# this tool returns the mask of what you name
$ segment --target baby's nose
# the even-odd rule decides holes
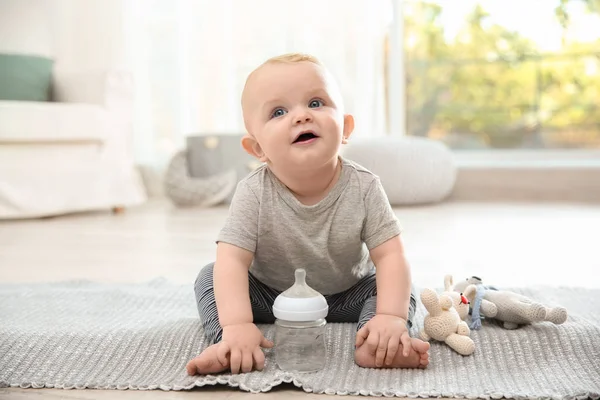
[[[301,116],[296,119],[296,123],[299,124],[310,122],[312,119],[310,115],[308,114],[306,114]]]

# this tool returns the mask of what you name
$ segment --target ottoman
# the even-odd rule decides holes
[[[456,169],[453,159],[453,154],[446,145],[430,139],[414,137],[397,137],[386,136],[374,138],[350,140],[349,144],[342,147],[342,156],[361,165],[380,177],[381,182],[391,205],[413,205],[439,202],[446,198],[452,191],[456,178]]]

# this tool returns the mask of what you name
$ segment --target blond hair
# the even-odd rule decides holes
[[[311,62],[318,65],[322,66],[323,65],[318,58],[309,54],[303,53],[288,53],[272,57],[265,61],[261,66],[268,64],[275,63],[290,63],[307,62]]]

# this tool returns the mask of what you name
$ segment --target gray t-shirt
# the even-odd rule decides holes
[[[389,203],[378,177],[357,164],[342,158],[342,167],[339,179],[324,199],[312,206],[303,205],[275,175],[264,165],[257,169],[238,184],[225,225],[219,233],[217,242],[224,242],[249,250],[255,254],[249,271],[263,283],[282,292],[294,284],[294,269],[305,268],[308,284],[322,294],[339,293],[351,287],[367,274],[372,273],[374,267],[368,252],[391,238],[400,234],[401,230],[398,220]]]

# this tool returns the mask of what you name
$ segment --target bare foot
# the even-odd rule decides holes
[[[429,354],[428,352],[430,348],[430,343],[421,340],[417,338],[411,338],[411,343],[412,347],[420,356],[420,363],[419,368],[426,368],[429,363]]]
[[[429,356],[428,351],[430,346],[429,343],[416,338],[411,338],[411,348],[408,356],[403,356],[403,347],[401,343],[391,364],[382,366],[385,368],[426,368],[429,363]],[[355,350],[355,361],[357,365],[366,368],[377,368],[376,361],[375,352],[370,351],[367,346],[364,344]]]
[[[228,359],[226,366],[220,362],[217,357],[217,353],[218,343],[212,345],[207,348],[199,355],[188,362],[186,366],[187,372],[190,375],[195,375],[197,374],[202,375],[218,373],[229,369],[229,363]]]

